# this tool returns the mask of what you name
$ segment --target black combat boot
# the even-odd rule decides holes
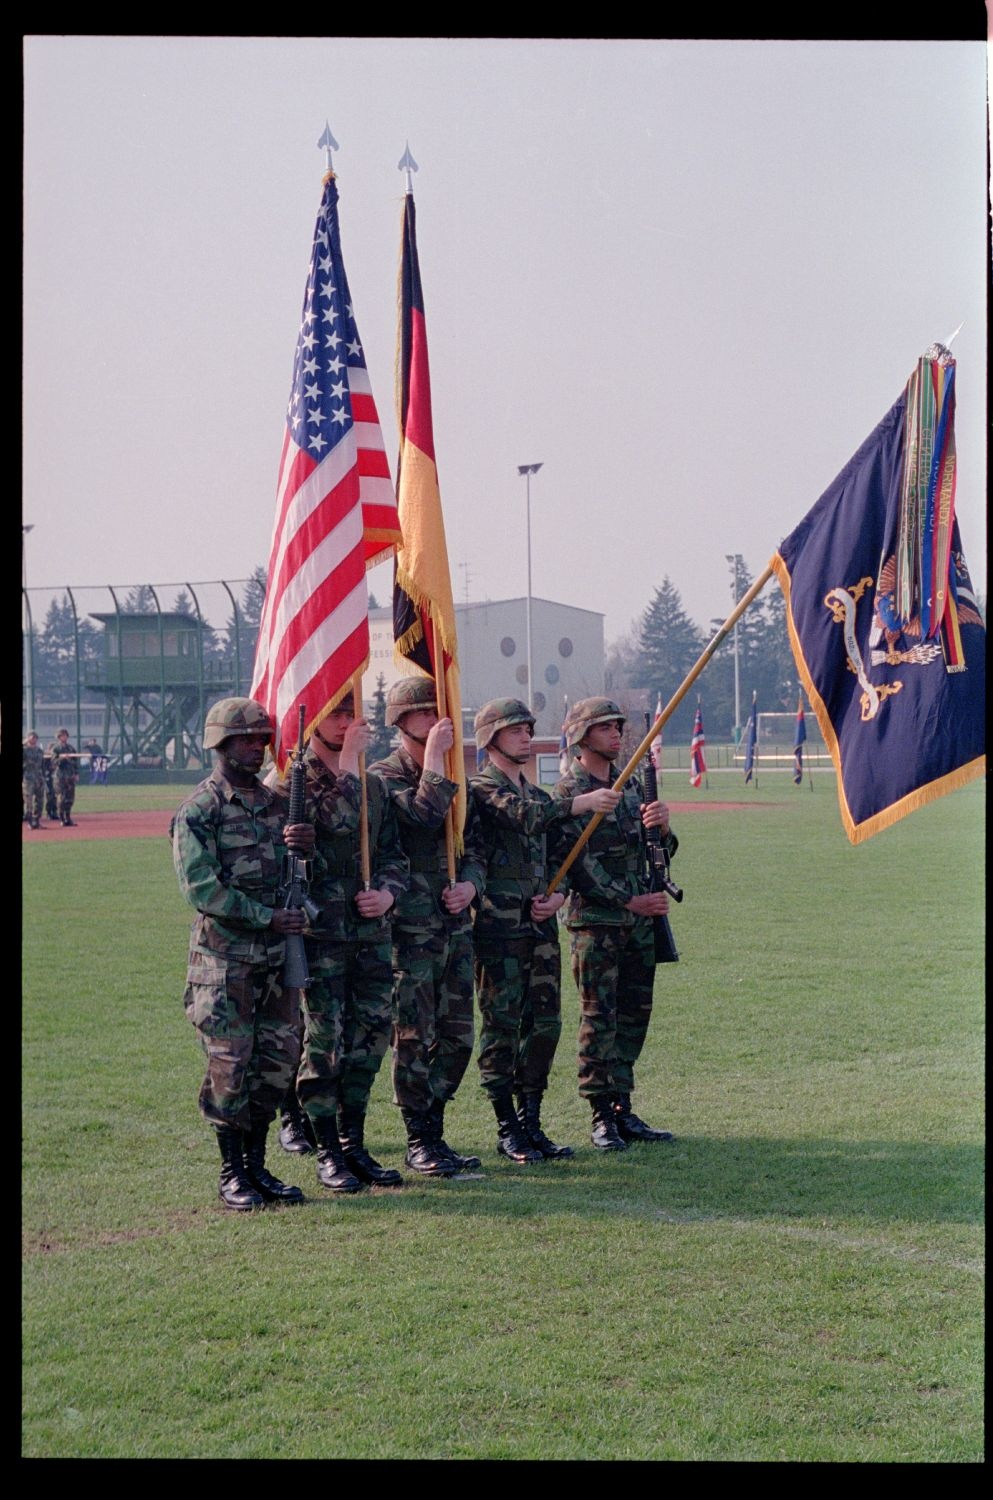
[[[359,1109],[342,1106],[338,1113],[338,1129],[345,1164],[356,1178],[368,1184],[383,1187],[401,1187],[404,1181],[401,1174],[394,1169],[385,1168],[372,1157],[364,1146],[365,1113]]]
[[[510,1160],[520,1163],[529,1163],[543,1160],[542,1153],[533,1146],[521,1127],[514,1109],[511,1091],[507,1089],[491,1098],[498,1125],[498,1135],[497,1150]]]
[[[304,1202],[304,1195],[298,1187],[286,1184],[269,1172],[265,1166],[266,1143],[268,1132],[268,1122],[253,1122],[246,1140],[244,1157],[248,1178],[262,1198],[268,1203],[298,1204]]]
[[[264,1207],[264,1199],[255,1187],[248,1175],[243,1155],[243,1146],[245,1138],[241,1132],[229,1127],[219,1127],[216,1132],[223,1165],[219,1181],[219,1197],[226,1208],[235,1211],[246,1212]]]
[[[281,1107],[281,1121],[279,1135],[280,1146],[287,1152],[295,1154],[312,1154],[316,1149],[316,1140],[309,1118],[302,1109],[296,1096],[295,1090],[290,1090],[284,1097]]]
[[[459,1171],[469,1171],[477,1169],[481,1166],[480,1157],[473,1155],[464,1155],[454,1150],[444,1139],[444,1115],[446,1101],[435,1098],[428,1113],[428,1118],[433,1134],[435,1146],[452,1159]]]
[[[645,1142],[665,1142],[674,1140],[672,1131],[652,1129],[631,1110],[631,1097],[629,1093],[619,1093],[614,1096],[613,1111],[618,1133],[624,1141]]]
[[[614,1096],[610,1094],[602,1094],[589,1098],[592,1109],[592,1124],[591,1139],[593,1146],[602,1151],[621,1151],[627,1149],[627,1143],[619,1133],[614,1112]]]
[[[572,1157],[574,1152],[572,1147],[555,1143],[547,1136],[542,1128],[540,1118],[541,1094],[531,1093],[518,1095],[517,1116],[523,1132],[532,1145],[545,1159],[562,1159]]]
[[[317,1174],[319,1182],[334,1193],[355,1193],[364,1185],[346,1164],[335,1120],[329,1116],[320,1116],[312,1120],[318,1144],[317,1157]]]
[[[441,1150],[435,1139],[434,1130],[428,1115],[402,1110],[402,1117],[407,1131],[408,1145],[405,1157],[406,1165],[412,1170],[424,1175],[452,1177],[460,1170],[452,1156]]]

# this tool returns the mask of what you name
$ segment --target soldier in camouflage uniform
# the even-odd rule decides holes
[[[604,819],[568,872],[571,891],[565,926],[570,931],[572,970],[580,994],[582,1013],[579,1041],[579,1092],[589,1099],[593,1114],[592,1143],[600,1150],[623,1150],[630,1141],[671,1141],[671,1132],[654,1130],[632,1112],[633,1069],[643,1047],[651,1014],[655,969],[653,917],[668,912],[668,895],[648,892],[643,829],[658,827],[671,856],[679,843],[669,827],[668,807],[659,801],[643,805],[638,783],[626,781],[615,811]],[[556,786],[553,795],[564,800],[609,785],[620,748],[624,717],[617,705],[604,697],[578,701],[570,710],[565,727],[567,745],[576,756],[571,769]],[[579,820],[569,830],[570,846],[583,830]]]
[[[393,1085],[409,1139],[405,1160],[410,1169],[427,1175],[448,1176],[480,1164],[479,1158],[455,1152],[444,1139],[444,1110],[456,1092],[471,1057],[473,1043],[471,902],[483,893],[485,864],[476,812],[470,801],[454,883],[448,881],[444,819],[456,796],[457,785],[444,774],[444,754],[455,741],[451,719],[438,719],[433,679],[409,676],[396,682],[387,694],[386,723],[400,730],[401,748],[369,768],[383,781],[397,814],[402,846],[410,864],[410,885],[397,902],[393,917]]]
[[[478,812],[487,856],[486,886],[474,924],[476,990],[482,1021],[479,1058],[482,1086],[493,1106],[498,1124],[498,1151],[515,1162],[573,1156],[572,1147],[556,1145],[542,1129],[540,1111],[561,1029],[560,984],[561,954],[555,913],[565,900],[564,891],[545,896],[549,862],[562,863],[570,844],[562,840],[562,828],[573,815],[613,809],[620,795],[604,787],[576,797],[573,801],[554,801],[545,791],[528,783],[522,772],[530,759],[535,720],[526,704],[507,698],[486,703],[473,722],[478,749],[487,751],[488,765],[469,782]],[[512,1096],[519,1096],[516,1117]]]
[[[306,772],[305,817],[316,825],[317,849],[327,867],[310,888],[310,898],[321,910],[305,937],[311,984],[301,993],[305,1039],[294,1094],[310,1120],[318,1147],[318,1181],[335,1193],[355,1192],[365,1185],[402,1186],[401,1173],[381,1166],[364,1147],[364,1125],[372,1086],[389,1044],[392,1020],[392,950],[389,911],[408,885],[408,864],[400,844],[395,811],[378,778],[366,773],[370,868],[369,889],[361,882],[359,825],[361,806],[359,759],[372,737],[367,721],[357,720],[350,700],[334,709],[315,729],[304,758]],[[285,1111],[292,1114],[293,1098],[284,1102]]]
[[[215,751],[215,769],[181,805],[172,823],[174,863],[181,891],[198,913],[192,928],[184,1005],[208,1058],[199,1104],[202,1115],[215,1128],[222,1160],[219,1195],[226,1208],[245,1212],[269,1202],[302,1202],[303,1193],[270,1174],[264,1166],[267,1128],[296,1070],[299,1057],[297,992],[282,986],[286,934],[303,932],[304,913],[280,907],[279,886],[286,848],[305,856],[313,851],[314,831],[309,823],[285,827],[285,814],[274,795],[257,777],[274,727],[265,709],[249,698],[228,698],[212,706],[206,717],[204,747]]]
[[[53,789],[56,804],[56,813],[59,820],[64,826],[76,826],[71,816],[78,776],[78,764],[77,753],[69,738],[68,730],[62,727],[57,733],[57,737],[51,744],[48,751],[52,765]]]
[[[44,754],[36,732],[32,730],[24,740],[22,748],[22,788],[23,816],[32,829],[38,829],[43,808],[45,791]]]

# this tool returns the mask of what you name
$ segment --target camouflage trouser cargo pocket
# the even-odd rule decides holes
[[[394,932],[393,1049],[394,1098],[401,1108],[419,1113],[427,1111],[435,1099],[447,1102],[453,1098],[471,1058],[473,1043],[472,929]]]
[[[239,1018],[236,1004],[229,1002],[227,982],[227,965],[212,956],[198,961],[200,955],[193,955],[187,974],[187,983],[184,995],[184,1006],[188,1018],[198,1031],[207,1036],[228,1036],[233,1025],[237,1028]]]
[[[271,1120],[294,1076],[299,1058],[298,1007],[295,991],[282,989],[279,973],[265,964],[254,964],[194,951],[190,955],[184,1006],[207,1056],[207,1069],[200,1095],[200,1112],[213,1123],[247,1130],[253,1120]]]

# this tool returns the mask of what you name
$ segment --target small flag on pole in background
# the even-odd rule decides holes
[[[955,518],[954,361],[946,347],[934,344],[916,366],[902,395],[771,560],[786,598],[789,633],[798,673],[835,765],[842,822],[851,842],[861,842],[926,803],[985,773],[985,628],[972,587]]]
[[[367,569],[391,555],[400,539],[397,511],[379,420],[354,316],[341,253],[335,177],[327,172],[313,239],[278,479],[276,511],[251,692],[277,724],[273,753],[281,771],[297,739],[300,704],[308,710],[307,734],[346,693],[369,660]]]
[[[803,777],[803,746],[807,737],[802,697],[798,705],[796,721],[794,744],[794,761],[793,780],[796,785],[801,785]]]
[[[752,781],[754,765],[756,755],[757,717],[756,694],[754,691],[750,713],[746,728],[746,746],[745,751],[744,778],[746,784]]]
[[[692,733],[690,763],[690,784],[694,787],[699,787],[707,771],[705,756],[705,740],[701,707],[698,699]]]
[[[658,783],[661,787],[662,771],[662,731],[660,727],[650,746],[651,761],[657,775]],[[664,706],[662,702],[661,693],[659,693],[653,722],[657,722],[662,715]]]

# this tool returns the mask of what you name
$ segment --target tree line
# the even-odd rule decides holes
[[[605,690],[618,698],[631,689],[647,692],[649,710],[654,710],[658,696],[665,706],[724,622],[724,618],[713,619],[706,634],[687,616],[678,590],[667,575],[656,589],[651,601],[629,631],[608,645],[605,662]],[[785,601],[781,589],[770,584],[738,621],[738,664],[741,725],[747,720],[754,690],[761,710],[796,710],[799,688],[786,623]],[[735,724],[734,641],[732,633],[720,647],[667,723],[663,736],[672,742],[689,742],[699,694],[707,738],[714,740],[731,740]],[[744,596],[754,579],[741,561],[737,569],[738,599]]]
[[[677,586],[665,575],[646,608],[628,632],[608,644],[605,660],[605,690],[618,698],[635,689],[653,710],[658,697],[666,704],[724,621],[714,618],[705,634],[687,615]],[[789,711],[796,708],[798,687],[786,626],[785,602],[780,589],[770,584],[738,622],[738,659],[742,724],[747,718],[753,690],[761,709]],[[698,693],[709,739],[731,739],[735,723],[733,635],[729,635],[666,726],[665,736],[674,743],[690,740]],[[74,701],[76,689],[76,639],[71,602],[66,595],[52,600],[43,623],[34,635],[34,685],[36,697],[51,702]],[[235,660],[240,661],[241,679],[237,691],[248,693],[266,585],[266,568],[260,564],[243,586],[236,613],[231,609],[222,628],[203,623],[203,661],[229,664],[233,675]],[[87,664],[103,662],[102,630],[84,615],[77,621],[81,682],[85,683]],[[155,596],[147,585],[133,587],[120,604],[123,614],[156,614]],[[379,683],[373,704],[378,753],[386,753],[391,738],[385,728],[385,700]],[[197,613],[187,590],[181,589],[167,611],[192,617]],[[753,581],[745,563],[738,564],[738,598],[744,594]],[[83,697],[94,702],[101,696],[84,689]]]

